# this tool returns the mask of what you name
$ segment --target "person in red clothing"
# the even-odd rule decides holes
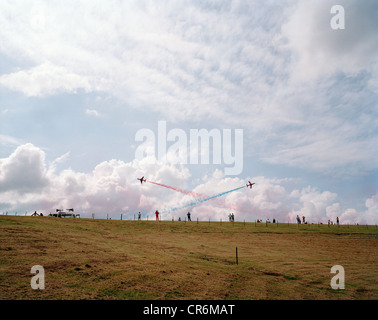
[[[158,210],[155,211],[156,218],[157,222],[159,219],[159,214]]]

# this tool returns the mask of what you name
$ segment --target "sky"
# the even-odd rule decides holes
[[[163,219],[183,218],[189,210],[193,219],[227,219],[229,212],[234,212],[236,221],[274,220],[295,222],[297,214],[311,223],[335,221],[338,216],[341,223],[378,223],[378,217],[378,33],[378,4],[375,0],[353,1],[263,0],[237,1],[118,1],[14,1],[0,0],[0,213],[29,215],[35,211],[46,214],[57,209],[73,208],[84,217],[107,217],[132,219],[140,210],[143,220],[159,209]],[[175,141],[165,137],[179,132],[189,144],[193,139],[190,132],[202,129],[219,133],[223,143],[213,143],[208,162],[179,161],[175,163],[159,158],[158,149],[175,154]],[[249,180],[256,183],[252,189],[242,188],[211,200],[191,205],[196,198],[192,195],[137,180],[142,175],[148,180],[210,197],[245,185]],[[232,174],[226,170],[233,165],[224,155],[230,149],[243,167]],[[154,140],[138,140],[138,132],[151,132]],[[236,131],[242,129],[242,150],[237,149]],[[232,133],[228,150],[225,142],[225,130]],[[343,15],[330,9],[339,4],[344,10]],[[214,161],[216,151],[221,151],[221,161]],[[159,129],[159,122],[166,125],[164,136]],[[141,147],[147,147],[143,157],[137,155]]]

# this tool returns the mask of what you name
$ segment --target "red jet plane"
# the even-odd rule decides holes
[[[142,178],[138,178],[136,179],[141,181],[141,185],[143,182],[146,182],[146,179],[144,179],[144,175]]]
[[[251,190],[252,188],[252,186],[256,183],[250,183],[252,182],[248,181],[249,183],[245,186],[250,187]]]

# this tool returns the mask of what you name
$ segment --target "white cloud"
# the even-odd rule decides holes
[[[302,216],[305,216],[306,220],[311,223],[325,222],[325,217],[327,214],[327,208],[333,204],[337,197],[337,194],[327,191],[321,192],[309,186],[301,190],[293,190],[290,195],[293,199],[298,199],[297,205],[300,209],[295,209],[291,211],[289,215],[292,220],[295,220],[298,214],[302,221]]]
[[[100,115],[98,111],[94,109],[86,109],[85,114],[89,115],[90,116],[99,117]]]
[[[139,108],[157,113],[167,121],[201,123],[232,128],[247,128],[249,136],[247,147],[252,155],[270,163],[330,171],[351,166],[357,167],[356,171],[376,168],[376,159],[371,151],[376,142],[373,131],[377,126],[372,115],[376,100],[375,87],[377,52],[376,19],[372,19],[377,7],[373,1],[355,2],[347,0],[340,1],[346,8],[346,30],[338,31],[330,29],[330,3],[326,1],[305,1],[256,2],[231,1],[212,3],[166,1],[157,3],[136,1],[81,2],[74,1],[61,3],[28,1],[22,2],[2,1],[0,5],[0,52],[15,59],[18,69],[0,76],[0,85],[27,95],[40,97],[60,93],[103,91],[121,101],[120,105],[127,116],[129,108]],[[85,114],[96,116],[99,111],[88,108]],[[372,128],[368,133],[364,128]]]
[[[365,220],[367,223],[372,224],[376,223],[378,216],[378,190],[377,193],[366,200],[365,205],[367,209],[364,214]]]
[[[238,221],[253,221],[257,219],[275,219],[280,222],[295,221],[296,215],[305,215],[308,222],[316,222],[339,217],[342,223],[368,222],[373,224],[377,222],[378,193],[365,201],[367,210],[359,212],[351,208],[343,210],[337,201],[337,194],[329,191],[320,191],[310,186],[302,189],[289,190],[288,185],[296,179],[270,179],[262,176],[245,179],[225,177],[218,170],[208,177],[193,190],[195,197],[149,183],[140,184],[136,178],[144,175],[148,181],[153,181],[185,190],[190,176],[189,170],[184,167],[180,168],[146,159],[127,163],[114,159],[100,163],[89,173],[77,172],[69,168],[57,173],[52,169],[54,165],[67,159],[69,153],[64,154],[53,162],[46,171],[45,152],[31,144],[26,144],[17,148],[9,157],[0,160],[0,210],[5,211],[51,212],[58,208],[75,208],[76,212],[89,216],[94,212],[97,217],[109,215],[118,219],[121,213],[126,213],[131,217],[139,211],[151,216],[156,209],[164,213],[162,218],[169,220],[173,217],[183,217],[188,210],[192,212],[193,218],[219,220],[225,220],[230,212],[234,212]],[[244,186],[247,180],[256,182],[252,189],[244,188],[202,203],[186,206],[191,203],[196,203],[197,196],[202,199]],[[181,210],[172,210],[181,206]]]
[[[15,190],[21,193],[30,192],[39,192],[48,185],[48,180],[46,176],[45,155],[43,151],[29,143],[20,146],[7,158],[0,159],[0,191],[4,192],[7,191]]]
[[[17,90],[22,92],[27,96],[35,96],[50,95],[62,92],[70,92],[68,93],[76,92],[77,89],[83,89],[90,92],[91,88],[88,79],[68,71],[63,67],[54,65],[50,62],[46,62],[28,70],[23,70],[13,73],[0,76],[0,84],[12,90]]]
[[[361,2],[349,0],[341,0],[336,3],[343,6],[345,10],[345,29],[335,30],[331,28],[330,21],[335,14],[331,14],[331,7],[336,4],[325,0],[317,1],[300,1],[296,2],[294,11],[290,16],[287,22],[282,27],[282,34],[287,40],[287,48],[294,52],[294,60],[292,77],[299,81],[312,81],[320,77],[330,76],[338,72],[345,73],[352,76],[370,68],[372,63],[377,60],[378,38],[375,31],[378,26],[376,17],[378,9],[375,1],[368,0]]]
[[[299,208],[291,212],[289,216],[293,220],[298,214],[301,219],[303,215],[309,223],[316,223],[320,222],[325,223],[331,222],[335,223],[338,217],[341,224],[375,224],[378,218],[378,193],[367,199],[365,203],[367,210],[363,211],[359,211],[353,208],[349,208],[343,209],[341,204],[339,202],[335,202],[337,199],[337,194],[327,191],[321,192],[309,186],[301,190],[293,190],[290,197],[297,198],[301,201],[295,205],[300,207]]]

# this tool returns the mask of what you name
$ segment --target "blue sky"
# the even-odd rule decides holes
[[[247,179],[257,180],[256,188],[247,193],[245,189],[228,195],[219,203],[210,202],[190,209],[199,217],[222,217],[235,210],[240,218],[250,220],[272,218],[291,221],[298,213],[315,222],[342,217],[341,221],[377,223],[378,212],[377,173],[377,69],[378,37],[376,33],[378,4],[374,1],[278,1],[85,1],[1,1],[0,6],[0,187],[0,212],[51,211],[58,207],[74,207],[85,215],[95,212],[99,215],[124,213],[130,215],[140,210],[146,213],[159,208],[176,207],[189,199],[156,186],[139,186],[135,178],[143,173],[151,180],[212,195],[243,185]],[[135,151],[139,143],[134,140],[136,132],[144,128],[157,132],[158,121],[166,121],[168,130],[177,128],[189,133],[190,129],[244,129],[243,172],[236,176],[224,176],[224,165],[174,165],[135,160]],[[345,7],[345,30],[332,30],[330,9],[335,3]]]

